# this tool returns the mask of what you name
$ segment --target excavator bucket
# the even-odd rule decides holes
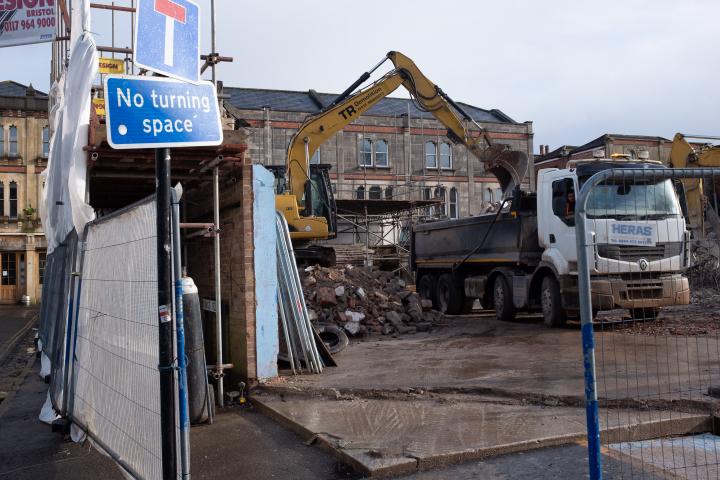
[[[520,185],[527,175],[528,169],[528,157],[526,153],[519,151],[511,150],[505,145],[496,145],[488,146],[484,151],[482,161],[485,166],[485,170],[490,172],[497,177],[505,198],[510,195],[516,186]]]

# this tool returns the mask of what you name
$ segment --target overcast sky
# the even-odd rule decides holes
[[[221,64],[217,75],[227,86],[340,92],[390,50],[398,50],[411,57],[426,75],[453,98],[482,108],[498,108],[517,121],[533,121],[535,152],[540,144],[549,144],[551,149],[563,144],[579,145],[606,133],[659,135],[671,138],[676,131],[720,135],[720,32],[717,27],[720,5],[718,0],[524,1],[489,2],[485,1],[367,0],[360,2],[337,0],[268,0],[260,1],[216,0],[219,53],[236,59],[233,64]],[[1,78],[31,83],[41,90],[48,90],[50,44],[0,49]],[[97,13],[93,25],[98,44],[110,44],[109,14]],[[203,51],[209,51],[210,0],[201,0]],[[125,46],[130,33],[117,31],[118,46]],[[129,0],[119,0],[115,3],[129,5]]]

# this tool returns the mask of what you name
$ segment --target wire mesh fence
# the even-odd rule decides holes
[[[682,182],[695,177],[709,183],[720,177],[720,169],[667,169],[649,163],[645,168],[617,168],[579,179],[581,190],[578,202],[578,256],[588,408],[588,435],[591,479],[602,478],[602,461],[620,465],[611,478],[642,479],[671,478],[701,479],[720,478],[720,437],[715,436],[714,413],[720,404],[720,302],[717,235],[712,229],[689,224],[686,197],[701,193],[684,191]],[[703,215],[716,215],[709,208]]]
[[[162,477],[161,431],[159,377],[156,224],[155,201],[148,200],[87,225],[82,250],[82,283],[80,288],[75,341],[71,418],[136,478],[156,479]]]
[[[73,229],[65,239],[47,258],[45,274],[45,285],[42,293],[39,338],[43,353],[50,362],[50,397],[54,409],[63,415],[66,409],[65,384],[69,373],[66,336],[68,323],[72,316],[72,271],[75,266],[78,236]]]

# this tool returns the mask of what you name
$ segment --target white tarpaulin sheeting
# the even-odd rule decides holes
[[[97,74],[98,63],[96,45],[89,31],[90,22],[89,1],[74,1],[70,62],[67,69],[52,87],[50,92],[54,105],[50,113],[50,119],[53,132],[40,214],[48,244],[48,255],[56,248],[74,227],[77,232],[82,232],[86,223],[94,219],[94,213],[91,207],[85,203],[86,181],[86,152],[82,149],[87,143],[91,103],[91,89],[93,81]]]

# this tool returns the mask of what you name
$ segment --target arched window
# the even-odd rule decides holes
[[[9,156],[17,156],[18,154],[17,130],[17,126],[9,126]]]
[[[435,142],[429,141],[425,143],[425,148],[426,168],[437,168],[437,159],[436,146]]]
[[[453,187],[450,191],[449,202],[449,217],[453,219],[459,218],[458,211],[458,194],[457,189]]]
[[[386,199],[391,200],[393,197],[393,188],[392,186],[388,186],[385,190],[385,197]]]
[[[50,135],[49,128],[50,127],[46,126],[42,128],[42,157],[47,158],[49,155],[50,139]]]
[[[430,187],[426,187],[423,191],[423,199],[426,200],[430,200],[432,197],[432,191]]]
[[[367,139],[363,139],[361,143],[360,155],[359,162],[360,166],[367,167],[372,166],[372,141]]]
[[[446,208],[447,205],[446,190],[444,187],[436,187],[435,192],[435,197],[440,199],[442,203],[436,206],[435,215],[447,215]]]
[[[369,196],[368,198],[372,200],[380,200],[382,197],[382,191],[381,187],[377,186],[371,186],[369,190]]]
[[[9,183],[9,218],[17,218],[18,212],[17,207],[18,209],[17,201],[18,197],[17,196],[17,184],[14,180]]]
[[[321,162],[321,153],[320,148],[318,148],[310,159],[310,164],[320,164]]]
[[[389,167],[388,150],[388,145],[387,141],[383,140],[379,140],[375,142],[375,167]]]
[[[486,188],[483,192],[483,201],[486,205],[493,202],[493,193],[491,188]]]
[[[453,160],[452,157],[452,146],[448,143],[445,142],[441,143],[439,148],[440,164],[440,168],[445,169],[452,169],[453,165],[452,164]]]
[[[362,186],[361,186],[357,188],[356,193],[356,199],[364,200],[365,198],[365,188]]]

